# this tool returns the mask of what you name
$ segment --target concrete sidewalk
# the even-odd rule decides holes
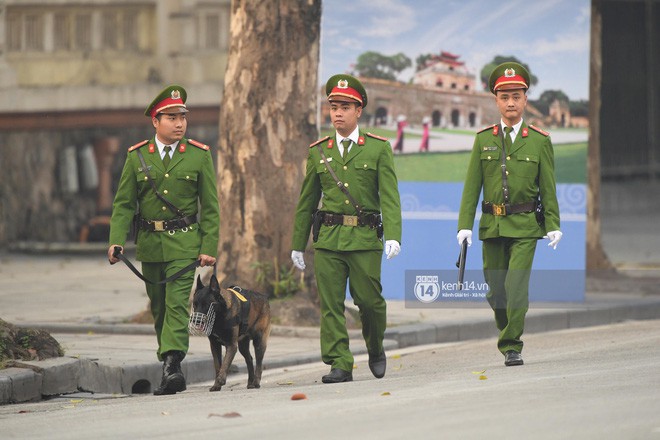
[[[127,324],[125,319],[146,308],[147,301],[143,286],[124,266],[110,266],[98,253],[83,255],[59,253],[55,255],[0,254],[0,276],[3,280],[0,292],[1,318],[18,326],[42,328],[49,331],[67,352],[63,358],[41,361],[19,362],[13,367],[0,371],[0,403],[36,401],[48,396],[81,392],[125,395],[151,392],[160,381],[162,364],[155,357],[156,341],[151,325]],[[613,323],[631,319],[657,319],[660,315],[660,295],[649,294],[648,283],[628,283],[624,289],[617,288],[606,280],[597,284],[598,292],[587,292],[585,304],[532,304],[526,323],[526,333],[530,333]],[[485,338],[493,338],[497,335],[490,308],[410,308],[402,301],[388,301],[388,329],[386,333],[386,350],[390,352],[407,346]],[[266,353],[265,368],[272,369],[320,361],[319,328],[274,326]],[[207,338],[191,337],[190,351],[182,364],[188,383],[210,382],[215,377]],[[351,348],[355,355],[366,353],[359,329],[351,332]],[[239,353],[234,360],[232,372],[245,373],[245,363]],[[494,345],[493,356],[499,356]]]

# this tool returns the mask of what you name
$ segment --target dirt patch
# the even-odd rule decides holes
[[[58,342],[46,331],[33,328],[24,328],[15,326],[0,319],[0,368],[10,365],[12,360],[41,360],[64,356],[64,351]]]

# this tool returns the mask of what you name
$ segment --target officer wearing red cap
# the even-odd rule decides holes
[[[219,208],[216,184],[216,175],[210,150],[207,145],[185,137],[187,125],[186,91],[182,86],[172,85],[165,88],[146,108],[145,115],[150,117],[155,133],[151,139],[140,142],[129,148],[114,202],[110,228],[108,259],[112,265],[120,260],[114,256],[114,248],[119,247],[122,251],[135,214],[137,259],[142,262],[143,275],[154,283],[169,277],[198,260],[201,266],[215,265],[219,236]],[[157,395],[172,394],[187,389],[180,365],[188,350],[188,303],[195,271],[189,271],[167,284],[146,284],[158,342],[157,358],[163,361],[163,375],[160,386],[153,392]]]
[[[366,92],[360,81],[350,75],[341,74],[330,77],[326,85],[326,93],[330,106],[331,121],[337,132],[310,145],[305,178],[302,186],[294,222],[292,261],[299,270],[305,270],[304,253],[313,225],[315,274],[321,305],[321,349],[323,362],[331,366],[331,372],[321,378],[324,383],[351,382],[354,359],[349,348],[349,339],[345,323],[344,308],[347,281],[351,296],[361,312],[362,330],[369,355],[369,367],[374,377],[381,378],[385,375],[386,363],[383,341],[386,324],[386,306],[380,281],[383,249],[388,260],[399,254],[401,238],[401,216],[400,199],[390,143],[384,138],[362,131],[358,126],[358,121],[368,101]],[[320,200],[322,206],[316,212]]]
[[[490,289],[486,297],[494,312],[496,325],[499,331],[498,348],[505,357],[505,366],[522,365],[524,319],[528,308],[528,287],[537,240],[548,237],[550,246],[555,249],[561,238],[559,212],[556,191],[553,147],[548,133],[524,121],[522,116],[527,103],[526,92],[530,83],[530,75],[522,65],[514,62],[506,62],[496,67],[489,78],[489,86],[501,115],[501,121],[484,129],[477,133],[469,163],[460,207],[457,238],[460,246],[465,239],[471,246],[475,212],[483,189],[482,215],[479,225],[479,238],[483,243],[483,265],[485,278]]]

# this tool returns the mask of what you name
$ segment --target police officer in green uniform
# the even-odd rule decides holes
[[[207,145],[184,137],[187,126],[186,92],[182,86],[172,85],[163,90],[147,107],[145,115],[150,116],[156,135],[129,148],[114,202],[110,228],[108,257],[111,265],[119,261],[113,254],[116,245],[122,250],[136,211],[137,240],[137,259],[142,262],[143,275],[152,282],[166,279],[197,260],[204,266],[215,265],[219,236],[219,207],[216,183],[216,175],[211,154]],[[161,285],[146,283],[146,289],[151,304],[158,344],[157,356],[163,363],[163,376],[160,386],[153,392],[157,395],[173,394],[187,389],[180,365],[189,347],[188,324],[189,315],[188,304],[194,276],[194,269],[174,280]],[[153,180],[157,190],[172,206],[157,196],[149,180]],[[147,170],[140,161],[141,155]]]
[[[549,246],[555,248],[561,238],[559,212],[556,191],[553,147],[548,133],[525,122],[522,117],[527,101],[526,92],[530,83],[530,74],[521,64],[508,62],[496,67],[489,78],[489,86],[501,115],[501,122],[480,131],[476,136],[467,172],[459,214],[457,239],[460,246],[465,239],[470,246],[477,203],[483,188],[482,216],[479,225],[479,239],[483,241],[483,266],[485,278],[490,288],[487,298],[494,312],[496,325],[499,330],[498,347],[504,356],[506,366],[523,365],[522,356],[524,321],[528,306],[528,287],[537,240],[543,238],[550,239]]]
[[[292,260],[297,268],[304,271],[305,265],[303,256],[314,221],[316,239],[313,245],[314,249],[315,274],[321,303],[321,349],[323,362],[331,366],[331,372],[321,378],[324,383],[351,382],[354,359],[350,350],[344,312],[347,280],[350,293],[359,310],[362,323],[362,331],[369,355],[369,367],[375,377],[380,378],[385,375],[386,363],[383,341],[386,324],[386,303],[381,293],[381,264],[383,247],[388,260],[399,253],[402,229],[400,199],[390,143],[386,139],[364,132],[358,128],[358,121],[367,102],[367,95],[362,84],[351,75],[339,74],[331,77],[326,84],[326,93],[330,106],[331,121],[336,130],[335,136],[322,138],[310,146],[305,175],[296,212],[292,244]],[[335,176],[345,190],[340,189]],[[320,199],[322,204],[316,213]]]

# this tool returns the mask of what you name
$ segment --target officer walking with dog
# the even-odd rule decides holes
[[[525,122],[522,117],[527,101],[526,93],[530,83],[530,74],[521,64],[508,62],[496,67],[489,78],[489,86],[501,115],[501,122],[481,130],[476,136],[468,167],[459,213],[457,240],[460,246],[466,239],[470,246],[477,203],[483,188],[482,214],[479,226],[479,239],[483,241],[483,268],[485,278],[490,288],[486,298],[494,312],[496,325],[499,330],[498,348],[505,357],[505,366],[522,365],[523,332],[525,316],[528,309],[528,288],[537,241],[542,238],[550,238],[549,246],[556,247],[562,236],[556,190],[553,147],[548,133]]]
[[[219,207],[216,183],[216,175],[211,154],[207,145],[185,137],[187,125],[186,91],[182,86],[172,85],[164,89],[146,108],[145,115],[150,118],[156,134],[151,139],[140,142],[129,148],[115,198],[111,218],[108,257],[111,264],[118,262],[133,220],[136,228],[137,259],[142,262],[143,275],[147,279],[146,288],[150,302],[158,343],[157,357],[163,361],[163,376],[160,386],[154,391],[155,395],[173,394],[187,389],[180,365],[187,352],[189,344],[188,326],[189,312],[188,306],[194,275],[194,265],[207,266],[215,264],[219,237]],[[190,268],[177,278],[176,273]],[[154,284],[166,280],[165,284]]]
[[[322,377],[324,384],[351,381],[354,359],[350,350],[344,312],[347,281],[351,296],[359,309],[363,334],[369,355],[369,367],[375,377],[382,378],[386,370],[386,356],[382,346],[386,324],[386,303],[381,293],[381,266],[383,247],[388,260],[399,254],[402,228],[400,201],[391,145],[387,140],[359,129],[358,121],[367,103],[367,94],[361,82],[350,75],[340,74],[331,77],[326,84],[326,95],[330,105],[330,115],[337,134],[319,140],[310,146],[305,176],[296,210],[291,255],[294,265],[301,270],[305,270],[304,253],[311,229],[313,229],[315,273],[321,304],[321,350],[323,362],[331,366],[330,373]],[[319,199],[322,204],[318,211]]]

